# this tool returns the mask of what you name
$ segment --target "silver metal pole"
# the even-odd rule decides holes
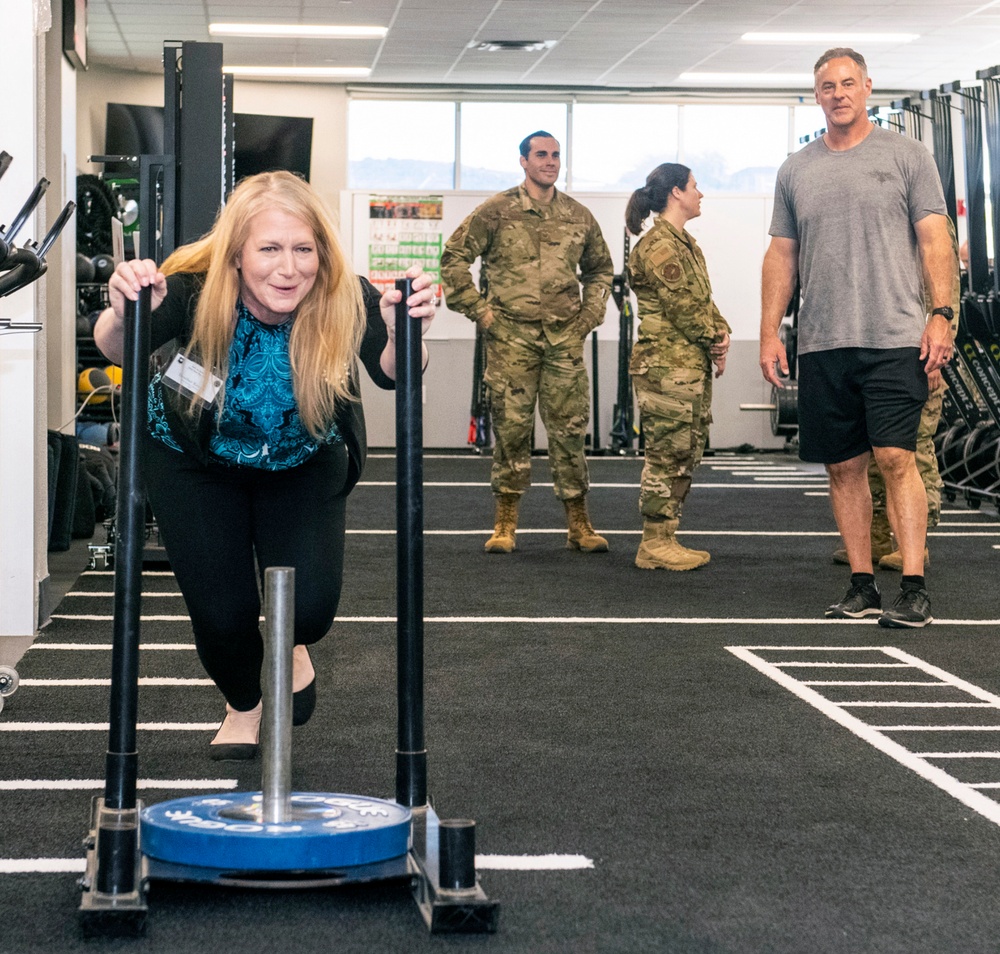
[[[291,815],[292,668],[294,632],[294,592],[295,570],[289,567],[270,567],[265,572],[265,631],[264,662],[262,674],[263,708],[262,725],[262,820],[267,823],[289,822]]]

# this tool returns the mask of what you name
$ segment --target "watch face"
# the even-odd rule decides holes
[[[954,317],[954,313],[952,308],[947,306],[937,308],[932,311],[932,315],[941,315],[951,321]]]

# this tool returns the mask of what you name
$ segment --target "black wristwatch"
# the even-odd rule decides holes
[[[949,306],[942,306],[933,309],[931,312],[931,316],[938,315],[944,316],[950,323],[954,318],[954,310]]]

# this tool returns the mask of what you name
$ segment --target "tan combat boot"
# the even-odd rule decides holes
[[[870,533],[872,558],[873,565],[881,565],[880,561],[894,550],[887,515],[884,511],[875,511],[873,515]],[[834,552],[832,558],[834,563],[846,565],[850,563],[847,554],[846,549],[842,547]]]
[[[678,571],[693,570],[710,562],[710,554],[705,551],[692,550],[684,547],[677,541],[675,534],[680,521],[669,519],[658,520],[647,518],[644,522],[642,540],[634,564],[641,569],[664,569]]]
[[[897,546],[891,546],[890,552],[880,558],[877,564],[880,568],[902,572],[903,566],[903,560],[902,555]],[[930,566],[929,551],[925,546],[924,555],[924,567],[926,568]],[[892,543],[895,544],[894,538]]]
[[[496,494],[495,525],[493,534],[485,544],[485,551],[491,553],[511,553],[516,547],[516,534],[520,497],[516,494]]]
[[[609,550],[608,540],[596,533],[590,522],[585,497],[581,497],[564,501],[568,526],[567,548],[579,550],[586,553],[605,552]]]

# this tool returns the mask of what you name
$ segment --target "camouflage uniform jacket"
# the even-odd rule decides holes
[[[594,216],[584,205],[558,191],[547,206],[531,199],[523,184],[489,198],[468,216],[448,240],[441,258],[441,272],[448,307],[478,322],[489,309],[511,320],[541,323],[546,336],[553,344],[583,336],[603,322],[613,273],[610,253]],[[473,283],[469,267],[479,257],[487,291],[485,299]]]
[[[654,225],[633,249],[628,262],[630,284],[637,297],[640,320],[637,341],[631,353],[630,374],[644,374],[652,367],[680,367],[710,371],[709,347],[731,329],[714,303],[704,257],[694,238],[684,230],[678,230],[663,217],[658,217]]]

